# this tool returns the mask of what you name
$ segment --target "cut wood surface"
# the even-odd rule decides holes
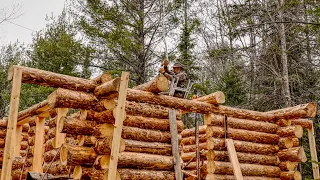
[[[76,135],[91,135],[95,126],[97,125],[94,121],[90,121],[82,120],[75,118],[67,117],[63,117],[59,119],[59,124],[63,124],[61,131],[58,132],[65,133]]]
[[[104,96],[105,96],[111,93],[118,92],[120,87],[120,83],[121,81],[120,77],[114,79],[104,83],[96,87],[94,91],[95,96],[99,97]]]
[[[268,155],[252,154],[248,153],[236,152],[237,156],[240,163],[256,164],[267,165],[278,165],[280,162],[278,157],[274,155]],[[217,161],[229,161],[229,157],[227,151],[214,151],[215,157],[214,155],[214,160]],[[194,152],[190,152],[188,153],[182,153],[181,157],[184,162],[189,162],[190,160],[194,161],[196,160],[195,157],[196,153]],[[201,154],[204,159],[207,159],[207,150],[203,151],[202,150]]]
[[[124,139],[125,145],[125,151],[128,152],[132,152],[145,153],[163,155],[172,156],[172,148],[171,144],[165,143],[151,142],[135,141],[137,140]]]
[[[169,88],[169,83],[168,79],[164,76],[157,76],[157,77],[150,81],[147,81],[149,82],[137,86],[132,89],[134,89],[138,90],[151,92],[156,93],[167,91]]]
[[[90,80],[71,76],[59,74],[47,71],[32,68],[13,65],[9,70],[8,75],[8,79],[11,81],[13,72],[13,68],[22,70],[22,82],[25,83],[36,84],[51,87],[60,88],[71,89],[73,90],[89,92],[94,90],[97,85],[97,84],[94,80]]]
[[[122,134],[122,138],[127,139],[137,140],[142,141],[151,142],[155,142],[170,143],[171,141],[171,136],[170,132],[166,132],[154,130],[150,130],[133,127],[131,127],[123,126]]]
[[[272,123],[257,121],[250,120],[244,119],[235,118],[231,117],[227,117],[228,128],[242,129],[247,130],[262,132],[274,134],[277,132],[278,127],[276,124]],[[205,122],[207,125],[218,126],[224,126],[224,119],[225,117],[221,115],[210,114],[206,114],[205,117]]]
[[[278,153],[278,156],[281,161],[285,161],[300,162],[306,162],[307,160],[305,152],[303,147],[294,147],[292,148],[280,150]]]
[[[300,172],[298,171],[283,171],[282,173],[281,171],[280,178],[282,180],[302,180],[302,176]]]
[[[292,137],[301,138],[303,134],[303,128],[299,125],[293,125],[295,126],[280,127],[277,132],[277,134],[281,137]]]
[[[279,136],[275,134],[271,134],[260,132],[251,131],[245,130],[240,129],[228,128],[228,138],[236,140],[239,140],[253,142],[269,144],[278,144],[279,138]],[[207,138],[210,137],[214,137],[221,138],[225,136],[225,128],[221,127],[211,126],[207,126],[206,130],[206,134]]]
[[[313,125],[313,121],[312,120],[304,119],[292,119],[291,121],[293,126],[294,125],[298,125],[302,126],[302,127],[307,129],[311,129]]]
[[[212,93],[208,95],[197,98],[196,101],[206,102],[212,104],[221,104],[225,103],[225,96],[223,92],[219,91]]]
[[[272,154],[277,153],[279,149],[277,145],[273,145],[257,143],[242,141],[234,140],[234,143],[236,151],[239,152],[251,153],[258,154],[264,154],[268,155]],[[207,143],[201,143],[199,147],[204,146],[204,149],[225,150],[226,150],[225,144],[225,140],[224,139],[214,138],[209,138],[207,141]],[[195,145],[186,145],[188,146],[183,146],[183,152],[195,152]]]
[[[283,161],[285,162],[280,162],[279,167],[282,171],[292,171],[298,166],[299,162]]]
[[[92,165],[95,161],[98,155],[97,154],[94,150],[93,148],[79,146],[68,144],[64,144],[62,148],[61,149],[60,156],[60,160],[63,166],[64,165],[70,165],[74,166],[79,165]]]
[[[280,177],[280,175],[281,171],[279,167],[275,166],[260,165],[252,164],[240,164],[240,167],[243,175],[246,176],[257,176],[276,177]],[[230,162],[227,162],[215,161],[216,166],[215,170],[215,174],[233,175],[233,170],[232,166]],[[191,162],[187,168],[192,170],[196,168],[196,164],[195,162]],[[207,161],[205,161],[203,166],[202,167],[206,172],[206,167]]]
[[[133,168],[142,169],[165,170],[172,170],[173,172],[173,157],[169,156],[158,155],[141,153],[129,152],[123,152],[119,154],[118,167],[121,168]]]
[[[282,118],[287,119],[302,118],[315,117],[315,116],[317,112],[317,104],[316,102],[312,102],[310,103],[297,105],[297,106],[281,109],[265,112],[267,113],[272,114],[276,117],[274,118],[280,119]]]
[[[98,139],[95,144],[94,149],[95,150],[97,154],[101,154],[101,155],[105,154],[109,154],[111,153],[112,141],[113,137],[111,136],[107,137],[106,137],[102,139]],[[119,152],[123,152],[125,149],[125,143],[123,139],[121,137],[120,139],[120,145]]]
[[[175,179],[175,175],[174,172],[170,171],[162,171],[154,170],[136,169],[118,169],[118,171],[120,174],[121,180],[130,180],[134,179],[139,180],[137,179],[158,180],[173,180]]]
[[[109,81],[112,80],[112,75],[110,73],[106,72],[104,72],[104,73],[92,79],[93,80],[98,84],[99,84],[99,85]]]
[[[279,148],[284,149],[284,148],[286,149],[294,147],[293,144],[294,146],[293,138],[287,137],[283,138],[281,138],[280,137],[279,142],[278,144]]]

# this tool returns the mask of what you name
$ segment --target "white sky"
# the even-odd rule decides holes
[[[32,34],[44,28],[47,22],[45,21],[46,15],[51,16],[58,16],[62,12],[64,5],[65,0],[0,0],[0,23],[2,19],[3,8],[7,12],[11,11],[13,6],[18,6],[19,10],[17,15],[21,15],[15,19],[11,20],[12,23],[6,22],[0,24],[0,46],[13,42],[18,41],[23,43],[28,44],[32,42]]]

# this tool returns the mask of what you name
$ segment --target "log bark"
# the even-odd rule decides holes
[[[243,180],[281,180],[278,178],[262,177],[258,176],[243,176]],[[232,175],[225,175],[215,174],[215,179],[218,180],[236,180],[236,178]]]
[[[185,145],[189,145],[197,143],[195,141],[195,137],[193,136],[188,137],[182,138],[181,143],[181,144]],[[205,134],[199,134],[199,143],[202,143],[207,141],[207,138]]]
[[[281,137],[294,137],[301,138],[303,134],[303,128],[299,125],[295,125],[293,126],[281,127],[278,129],[277,134]]]
[[[196,101],[205,102],[212,104],[221,104],[225,103],[225,96],[223,92],[219,91],[218,91],[216,92],[215,92],[211,94],[201,97],[197,98]]]
[[[46,142],[44,146],[45,148],[44,147],[45,151],[44,149],[45,152],[53,150],[55,145],[55,138],[51,138],[53,139],[50,139]]]
[[[52,150],[45,152],[43,156],[44,158],[44,162],[51,162],[53,159],[58,160],[59,160],[60,154],[60,152],[58,152],[58,149],[52,149]]]
[[[48,139],[51,139],[55,137],[56,135],[56,128],[54,127],[55,128],[50,128],[48,134],[47,133]]]
[[[58,89],[49,95],[47,100],[50,108],[68,108],[79,109],[101,111],[105,110],[105,109],[101,100],[100,103],[97,98],[92,94],[79,91],[75,91],[59,88]]]
[[[23,124],[22,127],[22,132],[28,132],[30,128],[30,127],[29,123],[25,123],[27,124]]]
[[[104,73],[92,79],[93,80],[99,85],[109,81],[112,80],[112,75],[106,72],[104,72]]]
[[[20,150],[26,150],[29,146],[27,141],[21,141],[20,148]]]
[[[271,134],[259,132],[244,130],[238,129],[228,128],[228,138],[230,138],[236,140],[240,140],[244,141],[260,143],[269,144],[278,144],[279,138],[279,136],[275,134]],[[207,126],[206,130],[206,134],[207,138],[210,137],[214,137],[221,138],[225,136],[225,129],[221,127],[209,126]]]
[[[29,108],[22,111],[18,113],[18,121],[22,120],[28,117],[30,117],[36,115],[41,112],[41,113],[44,111],[40,109],[49,109],[45,107],[49,104],[48,103],[47,100],[45,100],[41,102],[30,107]]]
[[[106,137],[102,139],[98,139],[95,144],[94,149],[95,150],[97,154],[105,155],[106,154],[111,154],[111,152],[113,136],[108,136],[110,137]],[[125,143],[123,139],[121,137],[120,141],[120,145],[119,152],[123,152],[125,149]]]
[[[35,135],[36,127],[37,126],[34,126],[30,127],[30,128],[28,132],[29,137],[31,137]],[[1,132],[1,131],[0,130],[0,132]]]
[[[63,124],[63,130],[62,128],[60,132],[62,133],[66,133],[76,135],[91,135],[93,131],[94,128],[97,124],[93,121],[80,120],[76,118],[64,117],[59,120],[59,124]]]
[[[62,148],[61,149],[60,156],[60,160],[62,165],[70,165],[74,166],[79,165],[92,165],[95,161],[98,155],[97,154],[94,150],[93,148],[85,147],[78,146],[69,144],[64,144]]]
[[[118,166],[120,168],[135,168],[142,169],[165,170],[173,170],[173,157],[167,156],[148,154],[141,153],[127,152],[123,152],[119,155]]]
[[[117,92],[118,92],[118,91],[120,87],[121,78],[119,77],[104,83],[96,87],[94,91],[95,96],[99,97],[104,96],[106,96],[112,93]]]
[[[65,174],[64,175],[72,173],[70,171],[70,169],[71,171],[70,166],[63,165],[59,160],[57,160],[52,163],[51,162],[49,163],[44,163],[43,166],[44,171],[48,170],[47,171],[47,173],[54,175],[61,175]]]
[[[6,128],[7,126],[7,118],[4,118],[0,120],[0,127]]]
[[[297,167],[299,163],[297,162],[286,161],[284,162],[280,162],[279,167],[282,171],[292,171]]]
[[[13,159],[12,166],[12,170],[21,169],[23,167],[25,158],[20,157],[16,157]]]
[[[308,129],[312,129],[313,125],[313,121],[312,120],[304,119],[293,119],[292,121],[291,119],[292,125],[299,125],[303,127],[304,128]]]
[[[169,180],[173,180],[175,179],[175,175],[174,172],[168,171],[157,171],[153,170],[135,169],[118,169],[118,171],[120,174],[121,180],[126,180],[139,179],[158,180],[165,180],[163,179]]]
[[[50,118],[48,122],[48,126],[51,128],[55,128],[56,126],[56,117],[52,118]]]
[[[293,143],[293,147],[298,147],[299,145],[299,139],[297,138],[292,138]]]
[[[303,147],[295,147],[293,148],[280,150],[278,153],[278,156],[281,161],[285,161],[300,162],[306,162],[307,160],[305,152]]]
[[[61,88],[69,89],[78,91],[91,92],[96,88],[97,84],[94,80],[89,80],[66,75],[59,74],[47,71],[32,68],[19,66],[14,65],[14,66],[9,69],[8,75],[8,79],[11,80],[13,75],[13,68],[17,68],[22,70],[22,81],[23,83],[36,84],[50,87]]]
[[[265,155],[253,154],[247,153],[237,152],[237,156],[240,163],[256,164],[267,165],[275,165],[277,166],[280,162],[279,158],[277,156],[273,155]],[[228,161],[229,163],[229,156],[227,151],[214,151],[214,153],[215,155],[213,160],[216,161]],[[182,153],[181,157],[184,162],[189,162],[192,158],[192,161],[196,161],[196,157],[195,159],[196,154],[195,152],[192,152],[188,153]],[[208,151],[203,151],[201,154],[204,159],[208,159],[207,156],[206,157]]]
[[[278,144],[279,148],[284,149],[292,148],[293,146],[293,138],[287,137],[285,138],[281,138],[280,137],[279,142]]]
[[[314,102],[310,102],[312,103],[303,104],[292,107],[285,108],[266,112],[266,113],[270,113],[274,115],[275,117],[275,118],[279,119],[283,118],[284,119],[289,119],[302,118],[315,117],[315,116],[317,112],[317,104]]]
[[[291,124],[291,120],[283,119],[278,119],[280,120],[276,121],[276,124],[282,127],[290,126]]]
[[[154,130],[150,130],[133,127],[129,127],[125,126],[123,127],[122,138],[127,139],[137,140],[142,141],[151,142],[155,142],[170,143],[171,141],[171,136],[170,132],[165,132]]]
[[[105,170],[109,168],[110,160],[110,156],[108,155],[102,155],[98,156],[93,165],[93,167],[97,170]]]
[[[283,171],[282,173],[281,171],[280,178],[282,180],[302,180],[302,176],[300,172],[298,171]]]
[[[156,93],[167,91],[169,88],[169,83],[168,79],[164,76],[157,76],[156,78],[148,82],[135,87],[133,89],[144,91],[146,91]]]
[[[11,174],[12,180],[20,180],[21,173],[22,173],[22,177],[21,179],[26,179],[27,177],[28,170],[29,171],[31,170],[28,168],[24,168],[23,171],[20,169],[12,170]]]
[[[281,171],[279,167],[273,166],[262,165],[250,164],[240,164],[241,171],[244,177],[245,176],[258,176],[275,177],[275,178],[280,176]],[[233,168],[231,163],[227,162],[225,162],[215,161],[216,166],[215,170],[215,174],[233,175]],[[196,164],[195,162],[191,162],[187,168],[190,169],[194,169],[196,168]],[[205,161],[204,166],[202,167],[206,172],[206,167],[207,161]]]
[[[172,156],[172,148],[171,144],[163,143],[151,142],[147,142],[132,140],[126,139],[124,140],[125,144],[125,151],[128,152],[132,152],[145,153],[163,155]]]
[[[244,119],[235,118],[231,117],[227,117],[228,128],[242,129],[247,130],[262,132],[274,134],[277,132],[278,126],[275,124],[266,122],[256,121]],[[224,127],[224,116],[212,114],[208,114],[206,115],[205,116],[205,120],[207,125],[217,126],[221,126]]]
[[[0,138],[0,148],[4,148],[5,144],[5,139],[4,138]]]
[[[3,128],[0,128],[0,138],[5,138],[6,137],[7,129]]]
[[[273,154],[278,152],[279,149],[278,146],[274,145],[265,144],[255,143],[243,141],[234,140],[234,143],[236,151],[239,152],[249,153],[258,154],[273,155]],[[219,150],[226,150],[225,141],[224,139],[214,138],[209,138],[206,143],[201,143],[199,147],[203,147],[204,150],[208,149]],[[188,146],[183,146],[183,152],[195,152],[196,146],[194,145],[186,145]]]

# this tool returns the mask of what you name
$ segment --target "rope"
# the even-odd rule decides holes
[[[48,168],[49,170],[51,166],[54,161],[59,153],[63,145],[61,145],[54,157],[50,163],[49,167],[47,168],[44,174],[41,178],[41,180],[45,180],[44,179],[47,174]]]

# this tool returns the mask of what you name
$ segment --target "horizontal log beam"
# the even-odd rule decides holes
[[[139,141],[127,139],[124,139],[125,145],[125,151],[128,152],[132,152],[145,153],[163,155],[172,156],[172,145],[168,143],[149,142]]]
[[[297,105],[297,106],[281,109],[265,112],[271,114],[272,114],[278,119],[289,119],[302,118],[315,117],[317,112],[317,104],[316,102],[312,102],[310,103]]]
[[[175,179],[175,175],[174,172],[170,171],[149,170],[141,169],[133,169],[129,168],[131,169],[118,169],[118,171],[120,174],[121,180],[125,180],[140,179],[144,179],[161,180],[173,180]]]
[[[308,129],[312,129],[313,125],[313,121],[312,120],[304,119],[292,119],[291,122],[292,125],[299,125],[303,127],[304,128]]]

